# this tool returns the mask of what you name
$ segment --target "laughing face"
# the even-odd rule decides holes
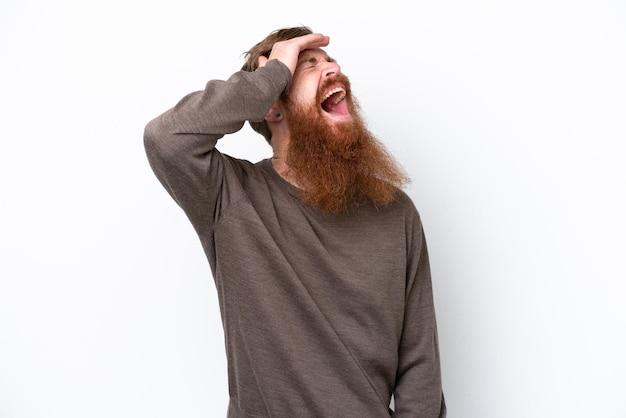
[[[301,187],[301,198],[306,204],[317,207],[327,213],[342,213],[358,207],[369,202],[379,205],[385,205],[393,202],[398,188],[409,181],[403,170],[367,128],[360,113],[358,105],[352,95],[349,80],[340,70],[340,66],[319,48],[301,52],[288,95],[283,100],[286,118],[290,135],[286,161],[291,173]]]
[[[349,92],[349,85],[345,85],[347,81],[342,75],[340,66],[321,49],[304,50],[300,55],[289,92],[289,99],[291,103],[296,103],[300,106],[315,106],[331,124],[350,121],[352,119]]]

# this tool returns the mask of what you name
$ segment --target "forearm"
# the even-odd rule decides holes
[[[172,108],[148,123],[144,132],[144,140],[149,159],[163,153],[170,154],[174,157],[183,154],[196,157],[210,151],[220,137],[240,130],[245,121],[261,121],[268,110],[286,88],[290,81],[291,74],[284,65],[275,60],[269,62],[268,65],[253,72],[238,71],[226,81],[212,80],[207,83],[205,90],[192,93],[186,96]]]

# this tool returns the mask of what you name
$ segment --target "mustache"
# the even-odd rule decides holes
[[[344,73],[339,73],[326,78],[320,85],[318,93],[319,97],[323,96],[330,86],[337,84],[341,84],[344,88],[347,96],[351,95],[351,84],[349,79]]]

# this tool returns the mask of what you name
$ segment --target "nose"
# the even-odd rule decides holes
[[[339,74],[341,71],[341,67],[335,62],[328,62],[326,63],[326,67],[324,70],[324,77],[328,77]]]

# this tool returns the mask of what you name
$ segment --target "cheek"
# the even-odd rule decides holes
[[[316,81],[312,78],[294,78],[292,82],[291,86],[289,90],[289,95],[294,99],[301,101],[308,101],[313,100],[317,97],[318,91],[318,85]]]

